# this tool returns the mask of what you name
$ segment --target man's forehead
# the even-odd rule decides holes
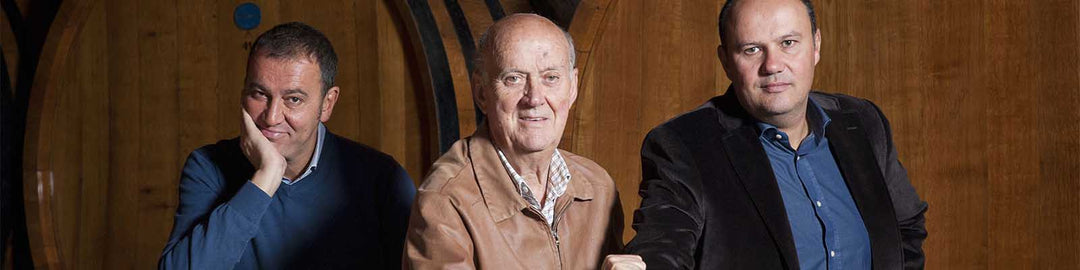
[[[732,19],[729,26],[733,35],[741,39],[769,37],[774,38],[794,34],[805,35],[812,30],[810,18],[805,6],[800,0],[766,0],[764,1],[739,1],[733,8]]]
[[[256,88],[268,91],[277,91],[294,92],[300,90],[307,92],[317,91],[322,84],[321,77],[318,65],[309,59],[303,57],[297,58],[275,57],[258,57],[251,62],[246,79],[247,88]]]
[[[567,54],[567,50],[566,46],[547,40],[534,40],[532,41],[524,41],[517,43],[508,43],[500,44],[494,48],[494,53],[497,59],[501,61],[510,61],[530,59],[551,59],[566,60]]]
[[[539,40],[534,38],[531,40],[516,40],[508,42],[499,42],[493,47],[493,52],[495,68],[499,68],[503,69],[508,68],[549,69],[562,68],[569,65],[568,47],[558,43],[558,40],[545,39]]]
[[[541,16],[533,14],[515,14],[494,23],[485,35],[490,39],[484,47],[489,56],[499,57],[512,57],[523,54],[533,54],[529,56],[543,57],[561,53],[565,54],[570,49],[563,31],[551,21]],[[549,55],[541,55],[545,53]]]

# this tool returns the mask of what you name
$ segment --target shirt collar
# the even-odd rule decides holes
[[[326,131],[325,126],[321,123],[319,123],[318,128],[318,134],[316,147],[308,166],[304,172],[295,180],[290,180],[284,176],[282,179],[283,183],[287,185],[292,185],[298,182],[315,171],[318,165],[321,155],[321,151],[323,147],[324,139]]]
[[[564,194],[571,179],[569,170],[562,156],[557,149],[554,150],[548,172],[549,178],[547,182],[545,198],[543,205],[539,204],[539,200],[525,182],[524,178],[520,176],[509,162],[504,153],[496,146],[496,151],[504,168],[513,180],[521,197],[533,208],[541,212],[548,224],[553,226],[554,218],[554,206],[557,198]]]
[[[826,128],[831,121],[831,119],[821,107],[812,99],[808,98],[807,107],[807,113],[808,123],[812,134],[817,135],[814,139],[819,140],[824,136]],[[779,131],[776,126],[758,120],[756,123],[759,129],[759,137],[768,139],[775,135]]]

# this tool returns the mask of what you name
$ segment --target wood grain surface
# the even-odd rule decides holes
[[[248,48],[257,35],[278,23],[301,20],[320,28],[333,42],[340,58],[338,81],[343,93],[328,127],[333,131],[391,154],[419,181],[436,155],[433,111],[421,60],[400,3],[389,0],[255,0],[262,10],[262,25],[250,31],[237,30],[232,21],[232,9],[244,0],[215,1],[65,0],[61,13],[67,20],[57,20],[37,75],[28,124],[25,165],[27,215],[38,268],[153,269],[173,221],[179,171],[187,154],[199,146],[238,135],[239,101]],[[823,38],[822,59],[816,70],[816,89],[868,98],[888,115],[900,157],[917,191],[930,205],[926,224],[930,235],[924,246],[929,269],[1070,269],[1080,265],[1080,146],[1080,34],[1080,2],[1066,0],[1030,1],[851,1],[814,1]],[[722,1],[696,0],[582,0],[569,26],[577,45],[580,91],[560,147],[597,161],[615,178],[626,215],[625,239],[632,239],[631,214],[639,205],[640,143],[650,129],[723,93],[729,83],[716,57],[717,18]],[[492,20],[484,0],[429,0],[452,70],[462,137],[471,133],[476,127],[466,64],[446,4],[459,5],[475,42]],[[532,10],[528,1],[498,0],[507,14]]]

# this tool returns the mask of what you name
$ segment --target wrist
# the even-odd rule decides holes
[[[270,168],[262,168],[256,171],[250,180],[253,183],[268,195],[272,197],[281,183],[284,172],[284,168]]]

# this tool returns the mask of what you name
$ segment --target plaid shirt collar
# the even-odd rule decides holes
[[[536,197],[525,182],[524,178],[520,176],[509,162],[503,152],[496,147],[496,150],[504,168],[513,180],[521,196],[530,206],[541,213],[549,225],[554,229],[554,214],[555,200],[565,193],[567,186],[571,179],[571,175],[561,154],[557,148],[553,153],[548,173],[549,177],[546,188],[547,189],[544,203],[541,205]]]

